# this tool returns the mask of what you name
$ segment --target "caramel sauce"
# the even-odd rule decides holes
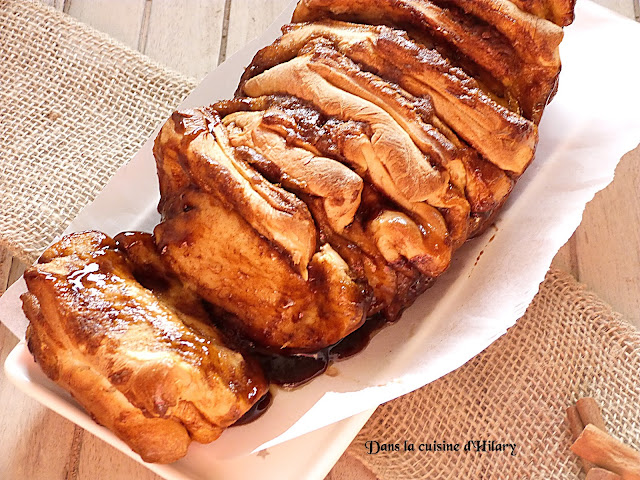
[[[255,347],[251,348],[250,355],[257,359],[261,365],[268,380],[274,384],[288,389],[299,387],[325,372],[332,362],[348,358],[362,351],[369,343],[374,334],[378,332],[383,326],[390,322],[382,315],[378,314],[367,319],[363,325],[350,334],[333,345],[312,353],[301,353],[281,354],[262,351]]]
[[[254,352],[253,355],[261,365],[267,378],[272,383],[287,388],[293,388],[301,385],[307,382],[321,374],[326,370],[329,364],[329,349],[326,348],[314,353],[303,353],[287,355],[283,355],[259,352]]]
[[[235,426],[244,425],[250,423],[254,421],[263,415],[267,410],[271,404],[272,398],[270,391],[266,392],[244,415],[233,424],[231,426]]]

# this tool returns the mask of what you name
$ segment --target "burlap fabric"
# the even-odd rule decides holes
[[[387,480],[400,479],[578,479],[581,474],[577,457],[569,451],[571,440],[564,410],[582,396],[594,396],[599,402],[611,434],[640,449],[640,333],[566,273],[552,269],[525,315],[502,337],[481,354],[456,371],[417,391],[381,406],[359,434],[347,451],[347,455],[358,459],[379,478]],[[445,442],[465,444],[469,440],[485,440],[517,444],[514,457],[508,452],[418,452],[419,443]],[[369,454],[365,442],[372,440],[382,443],[399,443],[401,451]],[[404,440],[416,445],[416,452],[403,452]]]
[[[116,169],[132,157],[153,130],[195,85],[195,81],[172,71],[61,13],[30,0],[0,0],[0,163],[0,245],[25,261],[33,261],[101,189]]]

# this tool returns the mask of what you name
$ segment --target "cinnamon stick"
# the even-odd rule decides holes
[[[584,425],[592,424],[603,431],[607,432],[599,405],[597,403],[592,397],[585,397],[577,400],[576,405],[577,410]]]
[[[584,429],[582,433],[577,439],[571,447],[571,451],[583,458],[597,465],[620,475],[623,480],[640,480],[640,452],[628,446],[591,424],[588,424]]]
[[[578,410],[576,406],[572,406],[566,409],[567,418],[569,426],[572,436],[572,440],[575,442],[580,435],[584,429],[584,425],[580,416]],[[586,460],[581,458],[583,471],[587,474],[589,473],[591,469],[595,467],[592,463]]]
[[[573,441],[575,441],[579,436],[584,428],[584,424],[583,424],[576,406],[572,406],[566,409],[567,418]]]

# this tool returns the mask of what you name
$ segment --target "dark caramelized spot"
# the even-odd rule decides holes
[[[127,383],[131,377],[133,373],[131,369],[122,369],[118,371],[113,373],[109,377],[110,382],[114,385],[119,385]]]

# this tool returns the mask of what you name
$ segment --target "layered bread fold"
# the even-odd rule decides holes
[[[531,13],[541,18],[544,18],[562,27],[569,25],[574,21],[574,9],[576,0],[512,0],[512,3],[524,11]]]
[[[48,249],[36,264],[24,273],[29,291],[23,295],[24,310],[30,322],[27,332],[28,347],[48,377],[69,391],[97,422],[112,430],[146,461],[168,463],[184,456],[192,439],[206,444],[219,437],[223,430],[241,417],[268,389],[260,368],[240,354],[226,347],[221,334],[211,325],[198,297],[183,289],[179,281],[153,268],[159,261],[150,235],[134,246],[131,238],[125,243],[136,252],[128,258],[112,239],[102,233],[90,231],[69,235]],[[151,276],[153,288],[144,288],[134,275],[134,271]]]
[[[321,38],[331,43],[332,47],[368,70],[395,83],[413,96],[432,100],[435,115],[445,123],[437,125],[446,132],[450,130],[480,153],[483,158],[502,169],[520,174],[532,160],[537,138],[537,128],[535,124],[495,102],[478,85],[476,81],[459,68],[453,66],[435,50],[426,48],[408,38],[404,32],[384,26],[363,25],[329,20],[310,23],[291,24],[284,27],[284,34],[273,43],[258,52],[242,78],[239,91],[249,79],[276,65],[287,61],[298,55],[303,47],[316,38]]]
[[[174,114],[161,130],[154,147],[160,180],[162,221],[154,230],[157,246],[164,260],[186,284],[208,301],[232,314],[230,326],[260,344],[278,349],[315,350],[336,342],[360,326],[365,318],[368,295],[366,288],[353,279],[346,264],[329,244],[320,244],[316,227],[306,204],[291,193],[272,183],[250,165],[257,152],[251,148],[231,146],[226,130],[215,110],[205,108]]]
[[[271,181],[297,193],[306,203],[315,221],[321,241],[329,243],[348,265],[353,275],[369,286],[372,294],[367,316],[380,312],[389,319],[395,318],[415,297],[419,285],[426,284],[448,265],[451,248],[447,246],[449,236],[445,222],[439,220],[441,234],[437,236],[430,226],[425,227],[416,216],[393,201],[368,181],[366,155],[371,155],[371,138],[375,133],[364,123],[327,117],[311,106],[294,97],[286,96],[264,96],[255,98],[244,97],[211,105],[223,118],[223,123],[228,126],[231,144],[254,149],[259,155],[252,156],[252,166]],[[364,179],[353,192],[358,192],[358,208],[347,226],[337,225],[324,197],[310,188],[311,183],[305,177],[291,178],[292,170],[287,167],[292,158],[304,158],[304,173],[308,174],[317,161],[339,171],[346,172],[347,166]],[[290,158],[283,159],[283,149],[296,149],[296,154]],[[412,232],[413,236],[405,237],[406,232]],[[434,213],[443,218],[435,208]]]
[[[231,144],[235,147],[244,146],[260,152],[269,163],[278,169],[278,181],[293,191],[322,198],[325,212],[332,226],[338,233],[353,221],[359,205],[363,184],[361,177],[347,167],[332,159],[316,155],[303,148],[287,145],[286,139],[271,129],[263,125],[264,112],[237,112],[224,118],[224,123],[228,129]]]
[[[562,27],[522,10],[508,0],[380,0],[373,2],[365,0],[302,0],[297,7],[292,20],[296,23],[314,21],[330,18],[374,25],[381,24],[396,26],[405,30],[416,40],[439,51],[457,65],[482,81],[486,88],[529,119],[538,122],[547,102],[554,91],[560,66],[558,46],[562,38]]]

